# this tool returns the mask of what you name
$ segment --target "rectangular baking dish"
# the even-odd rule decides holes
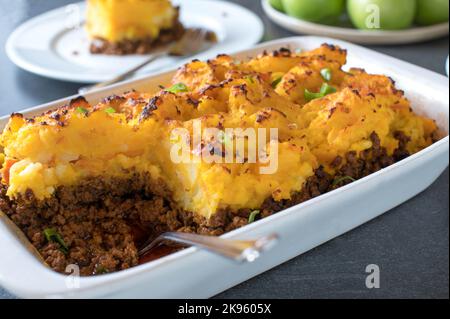
[[[273,50],[282,47],[298,48],[307,50],[315,48],[326,42],[342,46],[348,50],[348,66],[365,68],[368,72],[390,75],[397,83],[398,87],[406,91],[415,111],[435,119],[445,136],[442,140],[403,161],[349,185],[224,235],[225,238],[248,239],[271,233],[279,234],[280,240],[277,246],[252,263],[240,265],[195,248],[190,248],[152,262],[126,270],[97,277],[81,278],[61,275],[44,266],[34,254],[28,242],[17,228],[0,211],[0,285],[20,297],[33,298],[203,298],[210,297],[301,254],[342,234],[380,215],[414,196],[428,187],[448,167],[449,153],[448,121],[449,117],[449,82],[448,78],[418,67],[349,43],[328,38],[312,37],[294,37],[261,44],[253,49],[233,54],[239,58],[252,56],[266,50]],[[168,81],[174,72],[169,72],[160,75],[136,79],[89,94],[85,98],[94,103],[103,97],[133,89],[144,91],[156,90],[157,86]],[[27,117],[64,104],[73,97],[22,111]],[[0,130],[6,124],[8,117],[2,117],[0,121]]]

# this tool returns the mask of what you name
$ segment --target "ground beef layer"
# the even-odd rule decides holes
[[[238,211],[222,210],[216,213],[213,218],[207,220],[192,213],[178,210],[170,200],[171,195],[162,180],[154,181],[148,176],[130,173],[131,177],[126,179],[115,178],[106,180],[99,178],[87,179],[75,186],[58,188],[52,198],[44,201],[37,201],[31,191],[12,202],[6,195],[7,187],[3,184],[0,189],[0,207],[25,234],[40,253],[47,264],[56,271],[64,272],[68,264],[76,264],[80,267],[81,275],[93,275],[122,270],[139,264],[137,249],[142,242],[165,231],[190,232],[209,235],[219,235],[248,224],[252,209],[243,209]],[[270,198],[266,200],[260,209],[257,219],[266,217],[364,177],[407,157],[406,146],[409,138],[399,131],[395,136],[399,141],[399,147],[392,156],[388,156],[386,150],[380,146],[380,140],[374,132],[371,136],[372,148],[360,154],[351,151],[343,158],[337,157],[333,163],[337,172],[335,176],[326,173],[322,167],[317,169],[314,175],[308,179],[303,189],[289,200],[277,202]],[[67,251],[57,242],[48,240],[43,232],[53,228],[61,237],[67,247]]]

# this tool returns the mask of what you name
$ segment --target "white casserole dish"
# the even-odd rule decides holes
[[[389,75],[397,81],[398,87],[406,91],[415,111],[435,119],[445,135],[443,139],[424,150],[396,164],[349,185],[227,234],[222,237],[245,239],[275,232],[280,235],[280,240],[276,247],[253,263],[239,265],[204,251],[191,248],[131,269],[97,277],[79,278],[79,288],[71,288],[66,277],[53,271],[45,266],[27,249],[30,245],[4,215],[0,215],[0,285],[20,297],[75,298],[97,297],[132,298],[203,298],[210,297],[282,263],[356,227],[378,216],[414,196],[429,186],[448,167],[449,155],[448,123],[449,119],[449,80],[445,77],[418,67],[349,43],[332,39],[315,37],[294,37],[270,42],[234,55],[243,58],[265,51],[284,47],[312,49],[325,42],[339,45],[349,50],[348,66],[363,67],[369,72]],[[110,87],[87,95],[89,101],[94,102],[105,96],[122,93],[133,88],[139,90],[153,90],[161,83],[167,82],[173,71],[158,76],[146,77]],[[23,111],[24,115],[29,116],[66,103],[72,97]],[[6,124],[8,117],[0,118],[0,130]]]

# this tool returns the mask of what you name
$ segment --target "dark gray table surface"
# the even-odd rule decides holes
[[[416,197],[374,220],[311,251],[219,295],[218,298],[449,298],[449,177],[448,170],[428,189]],[[3,49],[0,49],[0,116],[22,109],[67,96],[75,93],[79,85],[47,79],[23,71],[13,65],[8,59]],[[444,73],[444,64],[449,51],[448,38],[412,45],[386,47],[382,46],[370,47],[373,49],[440,73]],[[31,17],[57,7],[73,2],[68,0],[0,0],[0,46],[4,46],[8,35],[20,24]],[[245,6],[262,17],[266,29],[264,40],[270,40],[295,35],[276,26],[263,14],[259,0],[231,0]],[[381,289],[367,289],[365,285],[365,267],[370,264],[377,264],[381,271]],[[0,298],[13,298],[15,297],[0,288]]]

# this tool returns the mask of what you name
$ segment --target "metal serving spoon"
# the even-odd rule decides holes
[[[163,241],[170,241],[190,246],[195,246],[228,258],[240,263],[245,262],[252,262],[260,256],[262,252],[266,251],[272,247],[277,241],[279,237],[275,234],[264,236],[256,240],[231,240],[213,236],[206,236],[189,233],[173,232],[166,232],[155,239],[147,241],[138,252],[139,256],[144,255],[154,248]]]
[[[207,49],[213,45],[213,41],[208,41],[209,32],[204,29],[188,29],[179,41],[161,50],[154,53],[147,59],[143,62],[127,71],[117,76],[110,80],[93,85],[94,86],[83,87],[79,89],[79,94],[85,94],[93,90],[108,86],[124,80],[152,62],[163,56],[180,56],[189,57]]]

